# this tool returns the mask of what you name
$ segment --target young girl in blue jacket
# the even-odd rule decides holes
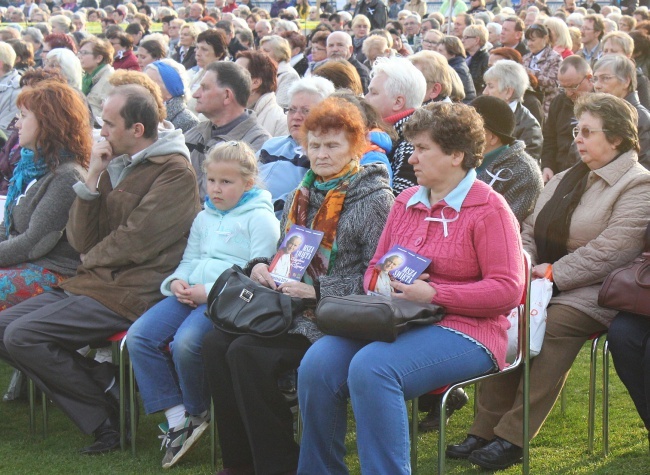
[[[173,274],[163,281],[160,291],[167,297],[150,309],[131,326],[127,336],[127,344],[146,413],[165,411],[168,423],[159,425],[165,434],[166,452],[162,462],[163,469],[173,466],[206,429],[209,423],[207,386],[204,381],[201,348],[204,334],[212,328],[212,323],[205,315],[207,297],[213,285],[223,271],[235,264],[243,267],[250,259],[261,256],[273,257],[280,234],[279,224],[274,214],[270,193],[256,186],[258,170],[256,158],[251,148],[243,142],[232,141],[218,145],[209,153],[203,165],[207,180],[207,195],[204,209],[195,218],[181,263]]]

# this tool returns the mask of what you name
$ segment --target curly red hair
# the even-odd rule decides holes
[[[34,114],[38,122],[38,132],[36,138],[36,142],[49,168],[53,170],[63,161],[73,160],[86,169],[92,146],[92,133],[88,108],[79,92],[67,85],[53,80],[45,80],[32,87],[26,88],[19,94],[16,103],[19,108],[26,108]]]
[[[331,131],[338,131],[343,130],[349,143],[351,153],[353,157],[360,158],[367,148],[367,144],[365,122],[358,108],[352,104],[340,98],[331,97],[322,101],[312,109],[302,125],[300,143],[307,150],[307,136],[308,132],[327,133]]]

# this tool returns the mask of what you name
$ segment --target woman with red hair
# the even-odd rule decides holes
[[[374,252],[393,200],[385,167],[378,164],[359,166],[359,159],[366,147],[366,132],[363,118],[356,106],[337,98],[329,98],[312,108],[303,125],[302,144],[306,151],[311,167],[296,190],[286,200],[282,217],[280,243],[294,224],[324,232],[323,239],[301,282],[290,281],[277,287],[268,271],[270,259],[253,259],[244,269],[254,281],[288,295],[316,302],[321,296],[362,294],[364,272]],[[278,387],[278,377],[297,368],[310,345],[323,336],[314,322],[314,313],[312,306],[296,318],[286,334],[273,338],[261,338],[254,336],[233,336],[216,329],[206,335],[203,347],[204,362],[215,409],[216,421],[225,469],[218,474],[275,474],[294,473],[297,468],[299,448],[293,437],[293,417],[288,404]]]
[[[31,297],[50,290],[67,277],[74,275],[79,263],[79,255],[65,239],[64,231],[67,223],[69,210],[76,196],[72,185],[82,178],[92,144],[88,109],[79,93],[66,84],[51,79],[25,89],[16,100],[21,114],[17,124],[21,156],[13,172],[4,207],[4,219],[0,227],[0,311]]]

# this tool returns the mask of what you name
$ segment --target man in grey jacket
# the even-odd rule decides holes
[[[208,152],[216,144],[228,141],[243,141],[249,144],[257,152],[261,147],[271,136],[258,124],[254,112],[245,110],[251,88],[251,78],[249,72],[238,64],[220,61],[212,63],[206,67],[206,72],[197,90],[193,96],[197,101],[196,106],[196,112],[201,113],[210,120],[202,122],[186,133],[186,144],[191,153],[191,162],[196,172],[201,199],[206,196],[206,181],[202,166]]]

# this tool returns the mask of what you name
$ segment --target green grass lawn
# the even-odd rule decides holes
[[[601,456],[600,393],[598,398],[596,454],[588,455],[587,447],[588,368],[589,354],[586,346],[579,356],[567,383],[567,413],[562,417],[558,405],[552,412],[538,437],[531,443],[531,474],[650,474],[650,459],[646,432],[625,389],[612,368],[610,383],[610,454],[607,459]],[[37,425],[37,436],[30,435],[28,420],[28,406],[26,402],[0,403],[0,474],[138,474],[161,473],[160,463],[163,455],[159,448],[157,424],[163,420],[161,415],[141,417],[137,439],[138,456],[134,459],[129,452],[116,452],[108,455],[91,457],[77,455],[77,450],[93,441],[91,437],[85,436],[54,407],[49,408],[49,436],[43,440]],[[193,451],[168,473],[181,474],[203,474],[214,473],[210,464],[210,437],[206,434]],[[435,474],[437,465],[437,435],[433,433],[419,436],[419,474]],[[453,416],[448,429],[448,441],[457,442],[464,438],[466,429],[470,426],[473,412],[470,404]],[[352,475],[360,473],[355,447],[354,423],[351,415],[347,440],[348,462]],[[482,472],[466,462],[448,460],[448,474],[473,474]],[[0,388],[4,392],[12,371],[7,365],[0,363]],[[508,474],[520,473],[519,465],[501,473]],[[36,416],[40,424],[40,410]]]

